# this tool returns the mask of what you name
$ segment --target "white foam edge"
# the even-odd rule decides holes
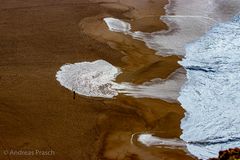
[[[149,133],[146,133],[138,135],[137,141],[138,141],[148,147],[154,146],[171,147],[175,148],[176,147],[186,147],[186,143],[183,141],[179,139],[175,138],[161,138],[153,135]]]

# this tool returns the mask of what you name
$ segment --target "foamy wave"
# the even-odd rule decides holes
[[[183,130],[182,139],[188,142],[187,146],[189,151],[196,156],[203,159],[216,156],[220,150],[236,147],[240,147],[240,120],[239,116],[240,110],[240,81],[240,58],[240,16],[236,16],[231,22],[221,23],[213,28],[204,36],[197,41],[186,46],[186,57],[180,64],[184,66],[187,70],[187,83],[182,89],[179,100],[186,111],[185,117],[182,121],[181,126]]]

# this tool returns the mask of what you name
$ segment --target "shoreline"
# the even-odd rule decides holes
[[[154,59],[160,59],[158,58],[167,59],[172,59],[170,58],[175,56],[164,57],[157,55],[149,49],[145,48],[147,47],[142,47],[138,46],[143,42],[136,40],[135,40],[128,36],[124,35],[120,33],[115,33],[108,30],[106,30],[106,25],[103,24],[102,19],[109,15],[99,15],[101,16],[92,17],[82,20],[79,25],[83,30],[86,34],[90,35],[100,42],[105,43],[107,42],[108,45],[114,49],[120,50],[124,50],[125,59],[129,57],[129,56],[133,56],[133,59],[126,61],[122,61],[126,63],[132,62],[134,61],[132,60],[137,58],[136,62],[138,62],[137,66],[139,66],[139,60],[142,60],[136,56],[140,53],[144,53],[146,56],[146,53],[142,52],[143,49],[143,51],[147,50],[149,52],[150,50],[150,55],[154,57]],[[135,69],[136,72],[136,67],[130,65],[131,69],[130,67],[131,72],[127,74],[130,75],[134,75],[136,78],[137,76],[133,74]],[[121,73],[117,80],[118,81],[121,76],[125,74],[128,67],[126,65],[123,67],[119,67],[124,69],[123,73]],[[177,61],[169,63],[169,66],[175,66],[172,64],[175,64],[179,69],[179,64],[176,62],[181,59],[177,58]],[[130,45],[135,45],[134,50],[132,48],[129,53],[129,49],[130,48],[124,47],[129,45],[130,41]],[[114,153],[109,152],[110,148],[104,151],[107,152],[109,156],[112,154],[114,155]],[[114,137],[118,135],[118,133],[113,133],[108,136],[112,137]],[[98,30],[94,28],[92,31],[91,26],[98,26]],[[126,77],[130,77],[125,75],[125,79],[121,79],[121,81],[126,82]],[[163,76],[163,74],[156,74],[156,77]],[[123,40],[121,40],[124,36],[124,41],[127,41],[128,43],[123,43]],[[138,47],[142,48],[140,49],[142,50],[137,50],[138,52],[135,51]],[[138,99],[134,99],[134,101],[138,102],[139,100]],[[111,100],[106,100],[110,103],[112,103]],[[143,61],[143,66],[146,65],[144,61],[146,60]],[[158,69],[158,70],[164,66],[156,68]],[[109,144],[114,145],[111,143],[115,143],[117,142],[112,142]],[[171,71],[171,72],[167,74],[167,76],[172,72],[174,71]],[[181,153],[183,151],[176,151]],[[129,99],[128,97],[124,96],[124,98],[128,98]],[[145,82],[146,80],[145,80],[141,82]],[[147,79],[147,80],[151,80],[152,79]],[[102,31],[99,33],[97,32]],[[176,69],[175,67],[174,72]],[[177,123],[180,123],[180,119],[179,122]],[[172,134],[167,133],[170,135]],[[111,41],[111,43],[108,42]],[[135,52],[131,53],[133,51]],[[181,108],[180,105],[179,108]],[[115,37],[113,38],[110,37]],[[119,98],[118,96],[117,99]],[[151,101],[153,100],[152,98]],[[128,137],[130,136],[129,134]]]
[[[160,31],[153,33],[147,33],[139,31],[135,32],[131,30],[131,22],[129,21],[125,21],[117,20],[112,19],[110,23],[110,19],[107,21],[105,21],[108,26],[109,30],[115,32],[121,32],[128,36],[132,37],[133,39],[140,40],[144,41],[148,47],[154,49],[160,54],[159,52],[163,52],[166,50],[164,49],[158,48],[158,43],[160,43],[156,41],[154,42],[151,40],[156,37],[161,40],[161,34],[164,34]],[[217,21],[211,19],[211,16],[216,18],[217,15],[218,17],[218,12],[214,7],[210,8],[209,9],[207,5],[208,12],[204,15],[199,15],[194,12],[190,15],[185,16],[180,14],[177,18],[201,18],[205,20],[209,20],[208,25],[204,26],[199,27],[200,31],[197,31],[196,35],[192,36],[192,37],[188,35],[184,38],[186,38],[183,42],[183,44],[178,44],[180,55],[185,55],[181,52],[183,45],[195,40],[203,35],[206,31],[207,30],[213,26]],[[141,94],[140,94],[136,92],[140,92],[136,90],[146,87],[144,86],[136,86],[135,88],[130,85],[129,85],[125,87],[130,87],[129,92],[130,93],[128,93],[127,89],[121,93],[126,93],[126,95],[133,95],[133,97],[135,93],[137,98],[141,97]],[[111,41],[112,43],[111,34],[110,32],[108,36],[105,36],[105,32],[104,32],[97,36],[96,35],[95,30],[91,36],[96,36],[97,38],[97,40],[102,41],[106,40],[108,43],[110,39]],[[122,50],[123,49],[116,45],[116,43],[120,43],[121,41],[121,45],[126,45],[128,44],[123,44],[121,40],[118,42],[119,41],[109,44],[107,44],[111,47],[118,50]],[[175,20],[176,24],[178,24],[181,29],[183,28],[187,28],[188,24],[184,22]],[[169,40],[173,38],[182,37],[181,35],[182,33],[186,33],[188,31],[184,31],[178,35],[171,35]],[[173,17],[167,15],[168,22],[171,22],[168,26],[171,27],[172,24],[172,21],[168,19]],[[117,27],[123,25],[123,24],[129,28],[115,28],[114,24]],[[124,50],[125,56],[125,58],[128,58],[129,54],[129,53]],[[169,4],[164,6],[165,9],[169,9],[169,7],[173,7]],[[173,28],[171,28],[163,32],[167,33],[171,32]],[[133,75],[134,71],[136,71],[136,68],[132,68],[132,73],[129,75]],[[147,94],[147,90],[142,90],[143,94]],[[189,5],[199,5],[199,4],[194,2]],[[229,12],[228,15],[224,16],[223,15],[223,19],[229,16],[230,16]],[[89,30],[85,33],[91,34],[91,29],[89,32]],[[150,45],[151,42],[156,43],[156,46],[151,44]],[[173,48],[172,52],[176,51],[177,48]],[[86,27],[87,23],[85,23],[82,28]],[[133,54],[134,59],[136,56],[137,58],[137,54]],[[203,8],[207,7],[205,6],[200,4],[200,5]],[[101,17],[110,17],[105,15]],[[153,38],[147,38],[147,35]],[[95,26],[95,25],[90,22],[91,25]],[[189,30],[191,34],[193,30]],[[104,39],[104,40],[100,39],[98,38],[100,37]],[[165,11],[170,13],[170,10]],[[115,34],[119,36],[120,38],[119,33]],[[222,19],[218,19],[219,22]],[[142,58],[138,58],[139,61]],[[128,68],[128,65],[124,67]],[[152,99],[153,97],[148,96]],[[120,24],[122,25],[118,24],[117,23],[122,23]],[[164,20],[163,18],[162,16],[162,20]],[[152,36],[152,34],[156,35]],[[163,39],[167,39],[165,38],[163,37]],[[175,54],[179,54],[177,53],[175,52]],[[214,10],[211,9],[214,8]],[[130,20],[133,21],[133,19]],[[166,19],[165,22],[167,22]],[[113,24],[113,26],[110,25]],[[132,62],[131,59],[130,62]],[[210,18],[207,17],[209,16]],[[104,18],[99,18],[102,19]],[[195,31],[194,27],[193,28]],[[130,42],[132,41],[127,41]],[[159,98],[162,99],[164,98]]]

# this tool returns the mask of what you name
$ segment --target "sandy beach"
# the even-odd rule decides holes
[[[157,55],[142,42],[121,33],[110,32],[102,19],[109,16],[126,20],[132,25],[133,30],[148,32],[166,30],[167,26],[159,20],[159,16],[164,15],[164,7],[168,1],[146,0],[135,1],[131,0],[121,0],[120,2],[112,0],[91,0],[87,1],[81,0],[59,0],[37,1],[27,0],[22,1],[10,0],[1,3],[0,10],[0,142],[1,151],[0,160],[31,160],[40,159],[45,160],[49,159],[66,160],[118,160],[187,160],[195,159],[183,150],[157,147],[147,147],[142,144],[131,144],[131,136],[135,133],[151,133],[163,138],[178,138],[181,134],[180,121],[183,117],[184,112],[179,103],[169,103],[163,100],[147,98],[134,98],[121,94],[112,99],[86,97],[78,95],[73,100],[73,93],[60,85],[55,76],[60,67],[65,64],[102,59],[122,69],[122,74],[117,77],[117,82],[130,82],[134,84],[140,84],[158,77],[164,79],[181,66],[176,62],[181,59],[177,56],[162,57]],[[48,151],[52,150],[55,154],[47,155],[10,155],[3,152],[12,150],[19,151],[33,151],[37,150]]]

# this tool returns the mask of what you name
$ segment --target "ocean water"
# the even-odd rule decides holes
[[[180,63],[187,71],[187,81],[180,93],[180,97],[178,98],[186,112],[184,118],[181,122],[181,127],[183,131],[181,138],[187,142],[187,148],[191,153],[199,158],[205,159],[217,156],[219,151],[221,150],[240,146],[240,75],[240,15],[236,16],[230,21],[218,24],[198,40],[186,46],[186,56]]]
[[[184,55],[185,57],[180,63],[187,71],[187,82],[182,88],[178,99],[186,111],[185,116],[181,122],[181,126],[183,133],[181,137],[186,143],[188,151],[195,156],[202,159],[206,159],[217,156],[219,151],[221,150],[240,146],[240,81],[240,16],[235,16],[230,22],[231,17],[239,12],[240,4],[240,0],[205,0],[201,1],[191,0],[175,0],[170,3],[170,5],[166,6],[167,11],[167,15],[161,18],[170,26],[169,31],[164,31],[151,33],[135,32],[128,31],[124,34],[130,34],[135,38],[144,41],[148,47],[154,49],[161,54],[169,54]],[[157,144],[161,145],[161,141],[149,136],[145,136],[141,143],[150,142],[146,145]],[[131,25],[126,22],[126,26]],[[170,15],[174,13],[174,16]]]
[[[185,44],[189,43],[196,40],[201,36],[205,34],[214,24],[224,21],[230,18],[239,12],[240,2],[239,0],[170,0],[169,4],[165,6],[166,11],[166,15],[160,17],[160,19],[166,23],[169,26],[169,30],[150,33],[138,32],[134,32],[133,37],[143,40],[149,48],[156,50],[156,53],[162,55],[185,55]]]

